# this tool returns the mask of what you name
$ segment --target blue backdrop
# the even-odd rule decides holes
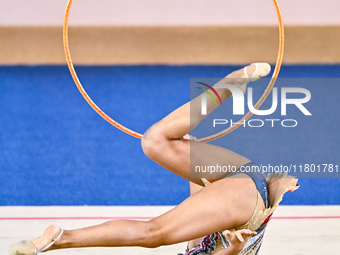
[[[179,203],[189,195],[188,182],[163,169],[145,156],[141,149],[140,140],[125,134],[110,125],[92,110],[79,93],[71,78],[67,66],[1,66],[0,74],[0,205],[174,205]],[[127,127],[142,133],[151,125],[190,99],[190,77],[222,77],[241,66],[81,66],[76,68],[80,79],[88,93],[99,106],[110,116]],[[296,135],[279,129],[261,130],[239,129],[225,138],[231,143],[231,148],[257,162],[262,162],[266,156],[266,163],[276,163],[277,158],[290,162],[310,158],[335,164],[340,151],[337,131],[339,124],[339,104],[337,100],[340,88],[335,86],[326,94],[319,93],[317,86],[310,87],[306,84],[299,86],[310,89],[316,100],[307,105],[315,118],[304,122]],[[340,182],[338,178],[319,179],[305,178],[300,180],[301,187],[297,192],[286,194],[283,204],[298,204],[305,205],[340,204]],[[308,66],[294,66],[283,66],[280,77],[339,78],[340,65]],[[257,150],[244,149],[236,144],[237,139],[246,139],[256,145]],[[326,126],[318,133],[319,128],[310,128],[315,120],[326,122]],[[285,146],[280,146],[281,140],[290,142]],[[307,143],[314,134],[316,138]],[[312,159],[305,163],[313,163]]]

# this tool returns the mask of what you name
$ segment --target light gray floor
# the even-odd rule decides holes
[[[305,218],[313,216],[321,217],[328,216],[340,216],[340,206],[280,206],[276,212],[268,227],[260,254],[265,255],[285,255],[290,254],[295,255],[306,254],[310,255],[315,254],[339,255],[338,245],[340,244],[340,218],[334,218],[323,219],[317,218]],[[66,219],[58,220],[48,219],[12,219],[21,217],[26,218],[55,217],[154,217],[173,208],[162,206],[124,207],[93,207],[86,206],[82,207],[0,207],[0,254],[5,255],[10,244],[25,239],[31,239],[40,235],[48,225],[55,224],[65,229],[79,228],[104,222],[107,220],[89,219],[82,220]],[[124,255],[133,254],[144,255],[148,254],[177,255],[178,252],[184,252],[186,244],[182,243],[180,244],[154,249],[134,248],[93,248],[52,251],[47,254],[64,255],[89,255],[97,254],[106,255],[119,254]],[[288,217],[306,217],[302,219],[294,219]],[[3,218],[13,218],[10,220],[3,220]],[[279,217],[286,217],[280,220]]]

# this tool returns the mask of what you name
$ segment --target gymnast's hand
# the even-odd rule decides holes
[[[187,134],[185,135],[184,135],[182,139],[187,140],[192,140],[197,141],[197,138],[191,135]]]
[[[224,231],[223,234],[226,235],[231,245],[227,248],[215,254],[216,255],[237,255],[243,249],[249,238],[257,234],[257,233],[248,229],[244,229],[233,232],[231,232],[228,230]]]

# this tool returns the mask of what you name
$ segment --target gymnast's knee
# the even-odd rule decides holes
[[[166,140],[164,135],[156,123],[152,126],[145,132],[141,141],[142,148],[145,155],[152,159],[156,156],[161,152],[160,148],[164,145],[163,141],[167,141]]]
[[[141,246],[148,248],[155,248],[159,247],[163,245],[167,245],[167,236],[162,227],[151,220],[151,221],[148,222],[148,230],[146,235],[143,241],[143,245]]]

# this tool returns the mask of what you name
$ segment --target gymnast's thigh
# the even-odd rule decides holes
[[[226,178],[215,182],[199,191],[168,212],[152,220],[153,232],[155,237],[161,240],[163,245],[172,244],[186,241],[201,237],[212,233],[232,228],[242,225],[250,219],[256,206],[257,200],[257,190],[255,185],[251,178],[243,174],[239,174],[240,178]]]

